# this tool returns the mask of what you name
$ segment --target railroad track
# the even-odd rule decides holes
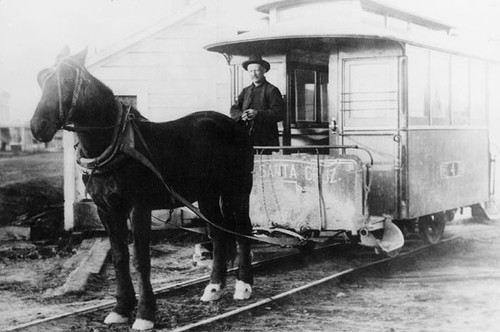
[[[206,326],[208,330],[218,330],[208,328],[209,324],[215,324],[224,320],[246,312],[267,306],[271,303],[317,286],[344,278],[354,277],[360,274],[375,270],[379,273],[383,270],[383,274],[390,273],[399,270],[402,266],[407,265],[409,260],[425,253],[431,249],[439,246],[448,245],[461,238],[459,237],[450,237],[434,245],[427,245],[415,246],[397,256],[385,258],[355,266],[347,269],[329,274],[319,279],[313,280],[302,285],[244,306],[231,310],[225,312],[221,314],[171,329],[158,329],[157,331],[181,332],[182,331],[195,331]]]
[[[254,297],[249,301],[242,302],[231,300],[233,278],[228,278],[228,292],[221,300],[208,304],[199,302],[199,296],[209,279],[209,275],[184,282],[156,289],[158,312],[156,331],[186,331],[199,329],[205,326],[267,305],[272,302],[325,283],[344,278],[374,269],[378,270],[397,269],[399,264],[406,264],[411,257],[417,256],[435,246],[440,246],[455,241],[459,237],[450,237],[433,246],[423,246],[420,241],[409,242],[404,252],[395,257],[378,259],[370,250],[349,250],[353,248],[336,243],[318,248],[313,255],[297,253],[284,255],[253,263],[256,270]],[[6,331],[99,331],[105,329],[109,331],[129,331],[130,325],[116,325],[109,327],[102,323],[105,316],[114,305],[115,301],[108,302],[17,326]],[[303,275],[309,276],[304,281]],[[296,276],[299,271],[302,277]]]
[[[19,325],[5,330],[5,332],[16,331],[42,331],[41,327],[51,325],[65,319],[69,319],[105,310],[111,309],[115,304],[117,300],[110,300],[105,302],[70,311],[66,313],[59,314]],[[210,279],[209,274],[193,279],[161,287],[154,289],[155,295],[159,298],[167,296],[176,291],[181,292],[192,287],[204,287]],[[290,253],[274,255],[272,258],[260,260],[252,263],[252,265],[255,269],[264,268],[280,262],[300,256],[302,252],[296,251],[294,253]],[[334,243],[329,245],[319,246],[314,250],[316,251],[325,250],[340,245],[340,243]],[[236,268],[228,269],[228,275],[231,276],[236,270]]]

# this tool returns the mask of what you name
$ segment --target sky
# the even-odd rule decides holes
[[[0,89],[8,92],[11,96],[10,109],[10,120],[26,121],[31,117],[40,96],[40,90],[36,82],[36,76],[41,69],[51,66],[56,56],[66,44],[70,47],[72,54],[89,46],[90,52],[103,49],[157,22],[173,12],[172,1],[162,0],[0,0]],[[495,37],[500,44],[500,1],[496,0],[385,0],[385,2],[394,4],[400,8],[405,9],[452,24],[462,30]],[[251,0],[230,0],[239,2],[239,6],[251,11]]]

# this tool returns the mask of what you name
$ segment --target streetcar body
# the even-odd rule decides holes
[[[279,225],[298,231],[312,228],[323,232],[345,230],[356,236],[378,227],[366,227],[374,217],[381,217],[390,225],[390,220],[409,223],[420,222],[424,232],[442,232],[441,228],[457,209],[471,206],[476,214],[490,204],[493,194],[494,167],[489,144],[487,93],[489,59],[476,43],[473,50],[450,34],[450,26],[368,0],[337,1],[268,1],[256,9],[269,15],[269,25],[207,46],[208,50],[224,54],[230,68],[233,99],[249,82],[240,64],[250,55],[257,53],[272,65],[266,78],[280,89],[287,104],[286,116],[280,128],[282,150],[271,157],[255,155],[253,218],[255,227]],[[309,163],[336,163],[340,183],[338,187],[323,185],[323,179],[329,171],[326,166],[320,166],[315,182],[305,186],[317,191],[315,199],[296,199],[279,206],[273,202],[274,198],[293,194],[295,189],[299,198],[302,184],[287,176],[269,176],[262,182],[262,171],[302,162],[305,154],[310,154]],[[353,174],[340,166],[348,160],[355,164]],[[279,188],[281,192],[262,191],[262,183]],[[435,233],[427,241],[436,242]],[[276,211],[268,213],[273,203]],[[358,148],[342,150],[341,146]]]

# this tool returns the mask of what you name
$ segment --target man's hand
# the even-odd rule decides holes
[[[249,121],[254,120],[254,119],[258,113],[258,111],[253,109],[248,109],[244,111],[241,117],[242,120],[245,121]]]

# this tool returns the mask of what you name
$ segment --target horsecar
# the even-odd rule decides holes
[[[280,129],[281,144],[280,152],[269,156],[258,153],[265,147],[256,147],[254,182],[251,199],[251,217],[255,230],[269,234],[280,232],[293,235],[300,239],[322,237],[344,232],[357,242],[390,252],[404,245],[400,229],[394,223],[409,231],[419,231],[426,242],[435,243],[441,239],[446,221],[451,220],[458,208],[471,207],[473,215],[491,215],[495,212],[492,200],[494,192],[494,158],[490,151],[487,98],[488,70],[491,61],[480,52],[479,42],[474,42],[474,49],[451,35],[451,26],[392,8],[373,1],[267,1],[256,9],[267,15],[269,25],[206,46],[207,50],[220,53],[226,58],[230,70],[233,99],[249,82],[240,64],[251,54],[261,54],[272,66],[266,78],[280,89],[287,104],[286,116]]]
[[[31,120],[32,136],[43,142],[50,142],[59,129],[77,132],[76,163],[85,170],[82,178],[110,238],[117,285],[116,305],[103,321],[107,324],[124,324],[136,312],[133,330],[149,330],[154,328],[156,304],[150,279],[150,249],[151,211],[186,206],[209,225],[214,256],[210,281],[201,297],[201,301],[215,301],[222,297],[227,275],[226,258],[234,258],[236,242],[240,251],[233,299],[242,301],[251,297],[253,282],[250,246],[252,226],[257,233],[291,235],[298,243],[343,233],[354,241],[390,254],[403,247],[404,239],[400,227],[409,230],[419,229],[425,241],[435,243],[442,237],[445,223],[461,207],[472,207],[473,214],[491,215],[493,207],[494,160],[489,149],[487,90],[489,60],[448,36],[449,26],[390,8],[370,0],[338,0],[334,1],[268,1],[257,9],[269,14],[269,27],[209,45],[207,49],[225,54],[232,76],[233,94],[245,84],[240,62],[257,51],[273,65],[267,77],[283,91],[288,111],[281,127],[281,147],[252,147],[244,130],[228,117],[213,111],[197,112],[173,121],[158,123],[147,120],[139,111],[116,100],[113,91],[89,73],[85,66],[86,50],[71,56],[67,48],[62,50],[53,66],[38,74],[42,95]],[[139,278],[137,302],[129,268],[128,218],[132,229],[134,259]],[[262,154],[264,149],[279,149],[280,153]],[[388,29],[394,23],[399,29]],[[192,205],[197,200],[199,210]]]

